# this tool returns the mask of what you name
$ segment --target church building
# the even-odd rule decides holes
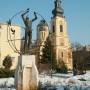
[[[54,2],[55,6],[53,10],[52,11],[53,18],[52,16],[51,20],[51,24],[50,22],[51,26],[49,31],[48,24],[44,21],[43,20],[38,24],[37,29],[37,46],[39,47],[38,50],[39,53],[38,54],[40,59],[40,55],[42,55],[42,48],[46,39],[48,36],[49,35],[51,39],[52,45],[53,46],[56,57],[57,62],[56,60],[56,62],[59,63],[59,60],[63,60],[63,62],[64,62],[68,69],[72,70],[73,65],[72,64],[72,51],[68,36],[67,31],[67,23],[64,15],[64,11],[62,7],[61,6],[61,0],[55,0]]]

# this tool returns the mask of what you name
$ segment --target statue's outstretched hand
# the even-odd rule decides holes
[[[27,8],[27,11],[29,11],[29,8]]]
[[[37,18],[37,13],[35,11],[34,14],[35,17],[31,20],[32,22],[36,20]]]
[[[25,12],[21,14],[22,17],[29,12],[29,7]]]
[[[36,15],[36,12],[33,13]]]

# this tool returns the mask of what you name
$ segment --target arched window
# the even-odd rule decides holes
[[[63,25],[60,25],[60,32],[63,32]]]
[[[53,34],[55,31],[55,26],[53,24]]]
[[[68,56],[68,58],[71,58],[71,53],[69,51]]]
[[[63,57],[63,52],[61,52],[61,57]]]

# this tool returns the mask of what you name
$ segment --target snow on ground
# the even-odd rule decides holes
[[[4,78],[0,79],[0,87],[1,87],[5,86],[10,87],[12,86],[13,88],[14,84],[14,78]]]
[[[14,78],[1,78],[0,81],[0,90],[15,90],[14,83]]]
[[[71,74],[53,74],[52,76],[44,74],[40,74],[39,76],[39,80],[41,84],[42,82],[42,86],[50,85],[52,86],[56,86],[60,89],[55,89],[57,90],[65,90],[63,89],[65,85],[66,86],[67,86],[71,88],[72,85],[73,87],[74,88],[75,88],[75,86],[79,87],[83,86],[81,87],[88,88],[84,90],[90,90],[90,72],[85,73],[87,74],[74,76]],[[13,88],[11,90],[15,90],[14,85],[14,78],[2,78],[4,79],[0,79],[0,90],[10,90],[10,88]],[[75,89],[69,89],[71,90],[75,90]],[[76,90],[80,90],[81,89],[77,89]],[[8,89],[5,89],[6,88]]]
[[[51,76],[44,75],[40,75],[40,82],[41,82],[43,87],[47,85],[55,86],[58,87],[56,86],[62,87],[63,87],[63,88],[67,86],[71,88],[70,86],[72,86],[74,88],[74,87],[77,88],[85,88],[85,90],[90,90],[90,72],[86,73],[88,74],[74,76],[71,74],[53,74],[51,78]],[[70,89],[70,90],[74,90],[74,89]],[[80,90],[79,89],[76,89],[76,90]],[[62,90],[64,89],[59,89]],[[84,89],[80,89],[81,90],[82,90]]]

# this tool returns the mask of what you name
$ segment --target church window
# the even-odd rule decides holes
[[[63,32],[63,25],[60,25],[60,32]]]
[[[62,46],[64,46],[64,43],[62,42],[59,44]]]
[[[43,35],[43,31],[42,30],[41,36],[41,40],[45,39],[44,38]]]
[[[44,40],[45,34],[44,33],[46,32],[42,32],[42,40]]]
[[[71,53],[68,53],[68,58],[71,58]]]
[[[53,34],[55,31],[55,26],[53,24]]]
[[[44,33],[44,39],[45,37],[45,31]]]
[[[0,33],[0,38],[1,36],[1,31]]]
[[[61,52],[61,57],[63,57],[63,52]]]
[[[39,30],[42,31],[43,29],[43,27],[40,27]]]

